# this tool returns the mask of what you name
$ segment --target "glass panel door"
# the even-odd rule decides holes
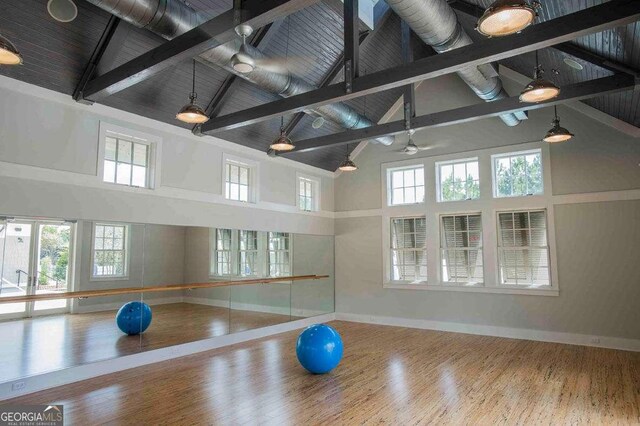
[[[30,293],[35,295],[60,293],[70,291],[70,264],[73,235],[72,225],[65,223],[37,222],[36,251],[34,270],[34,282]],[[66,311],[68,307],[68,299],[58,299],[33,302],[33,306],[29,308],[32,314],[52,313],[56,311]]]
[[[32,255],[32,240],[33,224],[26,222],[1,221],[0,226],[0,298],[19,296],[24,296],[29,293],[31,272],[30,268]],[[27,316],[27,302],[17,303],[0,303],[0,320]]]

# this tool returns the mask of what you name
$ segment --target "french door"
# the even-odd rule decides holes
[[[0,222],[0,300],[5,297],[46,294],[70,291],[72,287],[73,256],[75,224],[66,222],[50,220],[12,219],[3,218]],[[0,320],[15,318],[30,317],[38,315],[69,312],[69,299],[59,299],[30,302],[0,303]]]

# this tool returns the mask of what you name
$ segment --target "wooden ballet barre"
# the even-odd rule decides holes
[[[67,299],[76,298],[83,299],[91,297],[107,296],[123,294],[148,293],[155,292],[172,291],[189,289],[210,288],[254,284],[265,284],[281,282],[308,280],[318,280],[330,277],[327,275],[301,275],[297,276],[292,276],[272,278],[264,278],[241,280],[217,281],[199,283],[179,284],[160,286],[122,288],[98,290],[92,290],[52,293],[43,294],[5,297],[0,297],[0,304],[6,303],[27,302],[46,300]]]

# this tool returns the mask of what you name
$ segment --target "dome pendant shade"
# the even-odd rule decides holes
[[[176,115],[177,119],[183,122],[191,124],[201,124],[207,122],[209,119],[205,112],[199,105],[195,104],[195,97],[190,103],[183,106],[180,110]]]
[[[349,172],[357,170],[358,168],[354,162],[349,158],[351,157],[347,157],[341,164],[338,169],[342,171],[347,171]]]
[[[560,94],[560,88],[551,82],[542,78],[536,78],[527,85],[520,95],[519,98],[521,102],[536,103],[552,99],[556,97]]]
[[[0,35],[0,65],[17,65],[22,64],[22,57],[14,45],[7,39]]]
[[[504,36],[519,32],[530,25],[534,21],[536,14],[534,7],[530,5],[524,0],[497,0],[492,5],[487,8],[482,16],[478,21],[476,29],[482,34],[491,37],[497,37]]]
[[[271,143],[270,148],[275,151],[289,151],[294,150],[295,146],[292,142],[286,135],[284,127],[284,119],[285,118],[281,117],[280,135]]]
[[[549,143],[553,143],[564,142],[570,140],[574,135],[569,131],[565,128],[561,127],[559,119],[557,115],[557,109],[558,108],[554,107],[554,112],[555,116],[552,122],[553,127],[548,131],[542,141]]]
[[[275,140],[274,140],[270,146],[270,148],[276,151],[292,151],[295,147],[289,138],[281,131],[281,135]]]
[[[558,119],[554,119],[553,123],[553,127],[548,131],[542,141],[549,143],[553,143],[564,142],[570,140],[574,135],[569,131],[565,128],[561,127]]]
[[[208,121],[209,117],[203,109],[198,105],[195,102],[197,95],[195,91],[195,81],[196,63],[193,59],[192,78],[192,91],[189,96],[190,102],[181,108],[179,112],[176,115],[176,119],[189,124],[201,124]]]

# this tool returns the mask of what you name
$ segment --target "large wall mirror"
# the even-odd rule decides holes
[[[0,383],[60,369],[277,324],[334,311],[334,237],[328,236],[232,229],[82,220],[68,221],[22,218],[0,218],[0,333],[7,344],[0,346]],[[126,335],[116,325],[116,312],[132,300],[150,305],[152,316],[151,325],[140,335]],[[68,292],[88,292],[89,296],[60,299],[48,298]],[[285,279],[308,275],[329,276],[321,279]],[[233,280],[233,285],[208,286]],[[261,283],[268,279],[282,279],[278,282]],[[252,280],[251,284],[235,283],[240,280]]]

